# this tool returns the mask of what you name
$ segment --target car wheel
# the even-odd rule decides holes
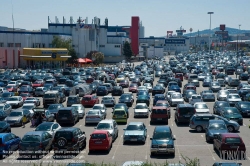
[[[235,130],[233,126],[231,126],[231,125],[227,127],[229,132],[233,132]]]
[[[197,126],[196,129],[197,132],[201,132],[203,130],[202,126]]]
[[[151,152],[150,155],[150,156],[154,156],[155,154]]]
[[[210,140],[208,136],[206,136],[206,142],[210,142]]]

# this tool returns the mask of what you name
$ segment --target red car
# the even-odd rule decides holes
[[[102,130],[96,130],[90,135],[89,146],[89,152],[91,152],[95,150],[103,150],[110,151],[110,150],[112,147],[112,136],[108,131]]]
[[[212,75],[216,75],[217,74],[221,72],[217,69],[213,69],[212,71]]]
[[[170,106],[166,100],[159,100],[157,101],[155,106],[163,107],[167,107],[166,108],[168,112],[169,118],[168,116],[169,120],[171,117],[171,113]]]
[[[138,85],[134,83],[132,84],[130,84],[129,88],[129,92],[136,93],[138,92]]]
[[[129,81],[127,80],[121,80],[119,84],[119,86],[123,87],[124,88],[128,88],[129,86]]]
[[[179,78],[182,82],[183,80],[183,74],[181,73],[176,73],[175,76],[175,78]]]
[[[225,155],[229,153],[231,153],[231,154],[237,151],[238,153],[236,154],[241,156],[238,157],[242,159],[242,157],[245,158],[246,147],[241,137],[236,133],[223,133],[216,136],[215,137],[213,146],[214,148],[214,150],[218,150],[220,155],[221,155],[220,157],[225,159],[226,158]],[[244,155],[243,157],[242,155],[243,153]]]
[[[92,106],[92,108],[95,104],[99,104],[99,100],[97,96],[95,95],[85,95],[82,99],[81,103],[82,103],[83,106]]]
[[[22,93],[18,96],[21,96],[23,99],[24,102],[28,97],[32,97],[33,96],[29,93]]]
[[[40,80],[36,80],[38,81],[35,81],[32,85],[33,88],[42,87],[44,86],[44,81]]]
[[[18,88],[17,87],[12,85],[8,85],[7,87],[6,85],[6,89],[10,92],[17,92]]]

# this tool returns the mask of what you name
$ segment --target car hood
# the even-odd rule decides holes
[[[124,134],[125,136],[134,135],[144,135],[144,131],[134,130],[125,130]]]
[[[21,119],[23,117],[17,116],[13,116],[15,117],[6,117],[6,120],[9,121],[15,120],[16,121]]]
[[[119,99],[119,101],[123,102],[127,101],[131,101],[128,99]]]
[[[51,113],[57,113],[59,111],[56,109],[47,110]]]
[[[213,135],[217,134],[216,135],[223,133],[228,133],[228,130],[209,130],[209,134]]]
[[[136,109],[133,111],[138,112],[148,112],[148,109]]]
[[[241,114],[228,114],[230,115],[225,115],[225,117],[229,119],[232,118],[242,118]]]
[[[6,101],[6,103],[11,104],[15,104],[20,102],[17,101]]]
[[[197,113],[202,112],[209,112],[209,109],[196,109],[196,111]]]
[[[153,139],[152,142],[152,144],[156,145],[160,145],[167,144],[165,145],[169,144],[173,144],[173,140],[167,139]]]

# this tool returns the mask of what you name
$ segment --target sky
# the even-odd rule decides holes
[[[174,31],[182,27],[189,33],[191,27],[195,33],[199,30],[209,29],[210,21],[210,16],[206,12],[215,12],[211,17],[211,28],[219,27],[220,24],[224,24],[228,27],[233,28],[239,28],[239,24],[241,24],[240,28],[244,30],[250,30],[250,15],[249,10],[250,4],[250,0],[170,0],[0,0],[0,26],[9,27],[13,28],[12,19],[12,12],[13,10],[14,27],[30,30],[39,30],[42,28],[48,28],[48,15],[50,18],[51,22],[55,22],[55,16],[57,16],[61,24],[63,21],[63,15],[68,23],[71,15],[76,23],[78,17],[87,18],[88,16],[89,24],[95,16],[101,18],[101,24],[103,24],[105,18],[108,18],[109,24],[111,26],[123,26],[131,25],[131,16],[139,16],[145,29],[145,37],[151,36],[160,37],[165,36],[167,31]]]

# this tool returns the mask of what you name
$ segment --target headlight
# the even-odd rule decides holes
[[[158,148],[158,145],[151,145],[151,148]]]
[[[167,145],[167,148],[173,148],[175,146],[171,145]]]

